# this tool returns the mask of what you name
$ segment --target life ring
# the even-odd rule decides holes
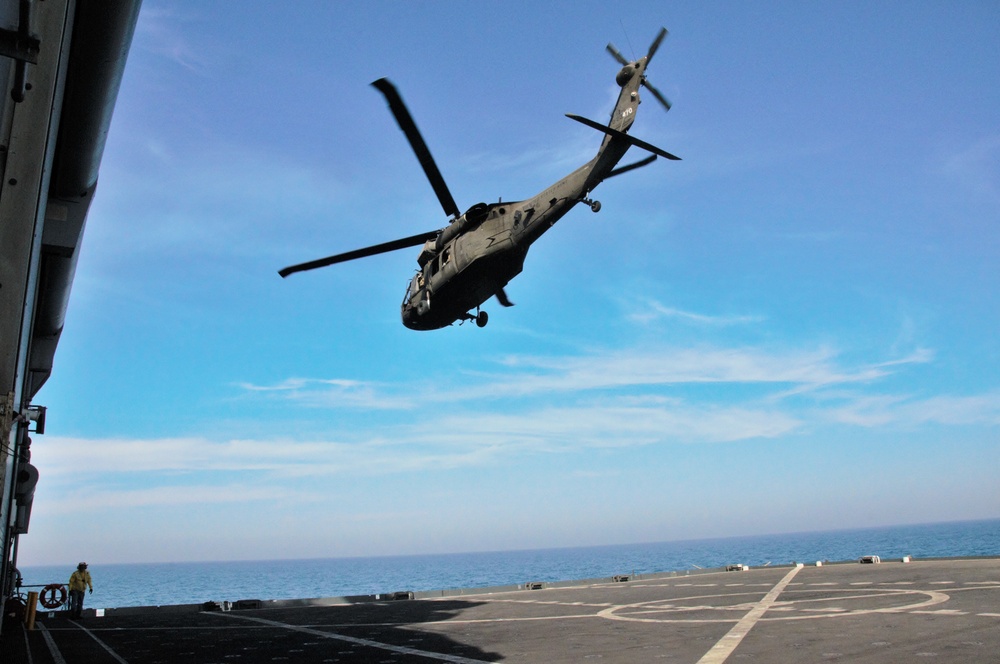
[[[53,583],[45,586],[39,595],[39,599],[42,606],[48,609],[54,609],[64,604],[67,598],[67,591],[65,585]]]

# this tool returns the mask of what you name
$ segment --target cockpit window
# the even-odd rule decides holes
[[[422,273],[418,272],[411,280],[407,289],[404,301],[406,303],[413,299],[419,292],[422,280]]]

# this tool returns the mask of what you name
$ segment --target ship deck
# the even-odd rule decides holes
[[[344,598],[236,603],[259,608],[206,611],[199,606],[151,607],[86,612],[83,620],[71,620],[61,613],[39,613],[35,630],[4,628],[4,662],[37,664],[112,663],[144,664],[186,662],[225,664],[268,662],[324,663],[331,662],[580,662],[585,660],[716,664],[727,661],[973,662],[1000,661],[1000,558],[978,558],[770,567],[740,571],[683,572],[560,584],[535,584],[498,591],[468,590],[417,594],[413,600],[348,601]]]

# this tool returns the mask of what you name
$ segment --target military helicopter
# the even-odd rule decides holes
[[[677,161],[676,156],[627,134],[635,119],[640,100],[639,89],[643,86],[669,111],[671,102],[648,82],[644,72],[668,32],[662,27],[645,56],[630,62],[609,42],[606,49],[622,66],[615,81],[622,88],[608,125],[568,113],[570,118],[606,134],[595,158],[528,200],[476,204],[461,213],[397,89],[385,77],[371,83],[387,99],[388,106],[415,153],[445,213],[452,219],[444,228],[283,268],[279,273],[283,278],[295,273],[411,247],[423,245],[417,260],[419,268],[409,283],[401,308],[402,323],[412,330],[432,330],[472,320],[481,328],[488,322],[488,314],[480,306],[494,295],[503,307],[513,306],[504,288],[522,269],[529,246],[579,202],[589,205],[594,213],[600,211],[600,202],[589,198],[590,192],[604,180],[652,163],[658,156]],[[616,166],[632,145],[653,154],[637,162],[621,167]]]

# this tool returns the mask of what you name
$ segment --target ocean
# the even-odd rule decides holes
[[[288,599],[368,595],[401,591],[430,591],[610,577],[617,574],[643,574],[713,568],[739,563],[753,567],[804,562],[853,560],[863,555],[879,555],[884,560],[910,555],[916,558],[967,556],[1000,556],[1000,519],[989,520],[699,540],[551,549],[447,554],[320,559],[178,563],[90,564],[95,590],[85,601],[88,608],[170,605],[245,599]],[[25,584],[67,583],[73,566],[21,567]]]

